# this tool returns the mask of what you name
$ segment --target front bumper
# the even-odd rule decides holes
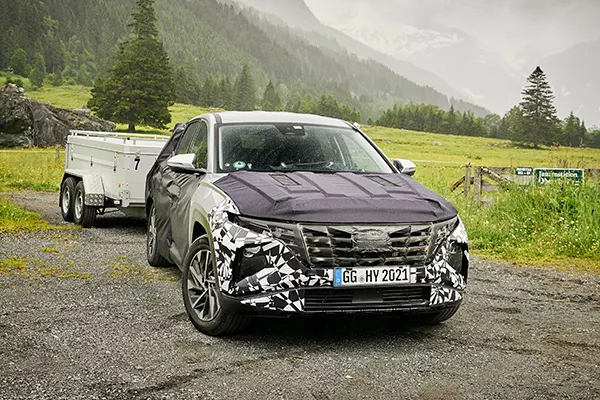
[[[274,312],[311,314],[315,313],[409,312],[429,312],[461,303],[465,292],[468,267],[468,247],[466,234],[461,223],[451,232],[429,238],[435,249],[427,260],[410,265],[410,283],[391,286],[339,288],[334,286],[334,268],[320,268],[304,260],[311,258],[299,256],[298,249],[290,246],[289,241],[274,237],[269,231],[258,232],[241,226],[231,220],[231,215],[237,215],[237,210],[232,203],[226,202],[214,210],[210,215],[214,254],[224,305],[244,313],[257,313]],[[262,260],[256,272],[239,278],[240,261],[248,250]]]

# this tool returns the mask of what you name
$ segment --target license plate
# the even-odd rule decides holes
[[[334,286],[378,286],[410,283],[410,272],[409,267],[376,267],[372,268],[334,268]]]

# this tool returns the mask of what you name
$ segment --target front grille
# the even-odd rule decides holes
[[[431,238],[432,224],[419,225],[354,227],[350,226],[325,226],[305,225],[301,228],[311,266],[319,268],[334,268],[332,267],[419,265],[423,264],[427,258]],[[368,240],[370,233],[377,238],[373,240]]]
[[[305,289],[305,311],[310,312],[382,311],[424,306],[429,305],[430,291],[430,286],[407,286],[402,287],[371,289]]]

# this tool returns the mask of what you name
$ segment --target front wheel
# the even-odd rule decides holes
[[[79,225],[85,228],[91,227],[95,221],[96,215],[96,209],[97,208],[85,205],[85,191],[83,181],[81,181],[75,186],[74,208],[73,206],[74,222]]]
[[[184,302],[187,313],[194,326],[203,333],[212,336],[223,336],[235,333],[245,328],[250,321],[250,317],[233,313],[228,311],[222,307],[222,302],[211,251],[207,238],[203,236],[192,243],[185,260],[182,276],[182,289]]]
[[[435,325],[443,322],[451,318],[458,311],[460,304],[457,304],[433,313],[429,313],[418,315],[416,316],[415,321],[417,324],[424,325]]]

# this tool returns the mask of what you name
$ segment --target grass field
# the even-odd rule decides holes
[[[418,167],[415,179],[449,199],[457,208],[465,223],[470,236],[472,249],[479,254],[521,263],[549,264],[569,269],[600,271],[600,220],[597,213],[600,208],[600,190],[595,182],[578,187],[560,184],[548,187],[515,188],[510,191],[501,193],[491,207],[468,202],[460,193],[450,191],[451,185],[464,175],[465,166],[469,163],[482,166],[526,167],[555,167],[559,164],[585,168],[600,168],[600,150],[551,147],[536,149],[523,149],[503,140],[435,134],[378,127],[364,126],[364,130],[390,158],[404,158],[414,160]],[[0,150],[0,192],[21,190],[58,191],[63,169],[63,159],[56,162],[54,150],[34,149],[16,152]],[[63,107],[80,107],[87,101],[88,89],[80,87],[46,88],[28,94],[32,97]],[[171,109],[173,122],[184,122],[196,115],[209,111],[198,107],[176,104]],[[22,210],[11,208],[6,200],[1,200],[4,210],[0,218],[0,224],[12,215],[32,221],[30,215],[20,214]],[[141,127],[140,131],[157,133],[156,130]],[[35,226],[35,222],[27,222],[28,226]]]
[[[11,203],[6,197],[0,196],[0,234],[7,233],[12,233],[20,231],[30,232],[39,229],[47,228],[49,224],[41,218],[38,214],[27,211]]]

